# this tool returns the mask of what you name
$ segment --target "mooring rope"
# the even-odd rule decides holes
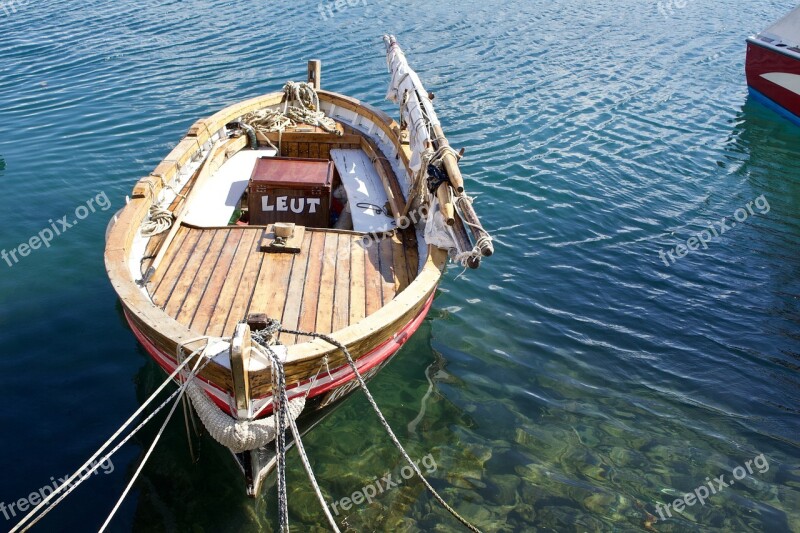
[[[335,533],[341,533],[329,509],[315,476],[303,444],[299,430],[294,419],[289,418],[290,426],[295,440],[295,444],[300,455],[302,463],[312,485],[323,510],[332,528]]]
[[[274,339],[274,334],[280,332],[280,324],[275,321],[271,321],[267,329],[258,331],[251,334],[256,343],[253,347],[255,351],[271,361],[274,375],[273,382],[278,382],[278,395],[279,402],[274,402],[276,395],[273,391],[273,416],[278,417],[287,421],[294,437],[296,446],[305,470],[314,489],[321,506],[332,528],[336,533],[340,531],[330,511],[314,474],[299,431],[294,418],[290,416],[286,407],[288,405],[285,384],[285,372],[283,363],[275,352],[270,346]],[[279,512],[282,531],[288,533],[288,500],[285,489],[281,490],[281,479],[285,485],[285,443],[281,446],[276,443],[276,450],[278,462],[278,482]],[[284,387],[279,387],[282,382]],[[277,450],[281,448],[282,452]]]
[[[394,444],[411,467],[416,473],[428,490],[442,507],[468,529],[476,533],[482,533],[479,529],[464,518],[443,499],[422,473],[419,467],[411,458],[397,437],[372,396],[347,347],[329,336],[324,334],[287,329],[280,327],[279,332],[321,339],[342,351],[361,388],[364,392],[369,402]]]
[[[185,377],[181,376],[184,381],[178,391],[178,395],[149,448],[140,463],[125,489],[119,498],[114,507],[99,530],[99,533],[104,533],[140,475],[172,418],[178,406],[182,401],[191,380],[211,362],[210,358],[204,361],[200,357],[189,375]]]
[[[177,348],[178,353],[182,353],[184,347],[204,340],[207,343],[190,354],[156,390],[85,463],[24,517],[9,533],[15,533],[19,531],[27,531],[41,520],[81,484],[147,424],[181,392],[181,387],[175,391],[113,448],[97,462],[97,460],[123,432],[126,428],[132,424],[156,398],[185,368],[195,357],[203,353],[207,348],[210,337],[199,337],[181,343]],[[78,482],[73,484],[78,477]]]
[[[288,502],[288,493],[286,483],[286,417],[288,410],[288,399],[286,393],[285,373],[281,362],[273,350],[269,350],[272,357],[273,379],[273,395],[274,413],[278,430],[276,438],[276,451],[277,457],[279,514],[283,533],[289,533]]]

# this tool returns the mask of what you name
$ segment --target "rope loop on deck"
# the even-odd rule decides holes
[[[172,212],[167,209],[165,209],[156,204],[152,204],[149,210],[149,219],[141,224],[141,235],[146,238],[161,234],[162,233],[169,230],[172,226],[174,221],[174,216]]]

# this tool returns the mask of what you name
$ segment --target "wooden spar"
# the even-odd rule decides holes
[[[456,198],[456,203],[458,207],[466,225],[468,225],[480,248],[481,254],[485,257],[491,257],[494,253],[494,245],[488,233],[483,228],[477,215],[475,212],[471,202],[466,195],[461,195]]]
[[[438,198],[442,213],[448,226],[453,226],[455,223],[455,210],[452,201],[452,195],[450,186],[446,182],[441,184],[437,190],[437,198]]]
[[[480,246],[482,255],[486,257],[492,256],[494,252],[494,247],[488,233],[484,230],[476,213],[471,203],[466,197],[464,193],[463,180],[458,164],[458,159],[449,149],[443,157],[443,163],[446,172],[450,180],[458,192],[456,202],[464,219],[465,225],[467,225]],[[436,138],[437,147],[450,146],[441,127],[437,125],[433,127]]]
[[[310,60],[308,63],[308,83],[312,85],[316,91],[321,88],[321,60]]]
[[[248,323],[239,323],[236,327],[234,335],[231,342],[230,355],[232,378],[238,418],[242,420],[250,419],[250,403],[251,393],[249,375],[249,364],[251,353],[251,331]]]
[[[472,249],[472,245],[466,229],[460,217],[455,217],[453,229],[453,235],[454,235],[458,250],[467,252]],[[478,269],[481,264],[481,257],[470,257],[467,261],[467,265],[472,269]]]
[[[459,195],[464,193],[464,182],[463,177],[458,166],[458,159],[452,152],[448,150],[443,157],[443,163],[448,176],[454,189]],[[450,145],[440,125],[434,125],[433,129],[438,148],[440,149],[445,146],[449,147]]]
[[[241,150],[247,143],[247,136],[242,136],[237,138],[225,140],[221,139],[215,143],[202,167],[188,198],[184,202],[175,218],[170,232],[164,240],[156,257],[148,270],[147,279],[157,270],[173,240],[185,217],[188,213],[187,208],[191,196],[195,191],[200,190],[207,180],[232,153]]]

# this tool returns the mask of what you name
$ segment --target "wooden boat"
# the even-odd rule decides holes
[[[460,156],[450,149],[428,97],[393,38],[385,38],[395,95],[404,102],[400,124],[370,105],[320,88],[321,67],[318,61],[309,62],[309,82],[238,103],[196,122],[172,152],[135,186],[127,204],[109,225],[105,257],[108,275],[123,304],[125,316],[138,340],[165,371],[172,373],[183,359],[198,352],[205,360],[191,401],[210,433],[233,452],[246,477],[248,494],[256,495],[264,477],[274,465],[274,452],[265,442],[238,442],[234,433],[249,432],[252,424],[273,420],[273,367],[253,352],[253,336],[278,321],[285,329],[327,334],[347,348],[364,378],[373,377],[420,326],[431,305],[449,254],[475,269],[494,250],[465,193],[457,162]],[[291,333],[274,333],[272,349],[282,356],[288,397],[299,426],[305,431],[358,386],[342,351],[325,341]]]
[[[800,126],[800,5],[781,19],[765,30],[747,39],[746,75],[750,93],[756,99]]]

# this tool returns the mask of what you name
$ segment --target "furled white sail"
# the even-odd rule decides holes
[[[387,63],[391,77],[387,99],[401,105],[402,115],[408,126],[410,145],[413,155],[410,165],[415,173],[419,171],[422,165],[422,155],[426,148],[426,143],[432,140],[431,128],[440,124],[428,94],[415,71],[410,67],[406,58],[394,36],[387,34],[384,38],[387,50]]]

